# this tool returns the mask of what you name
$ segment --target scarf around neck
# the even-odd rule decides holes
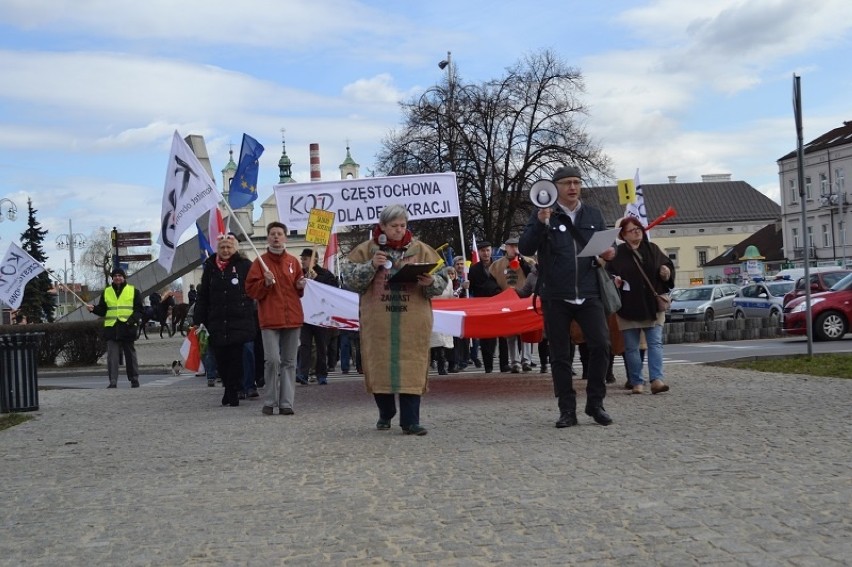
[[[410,230],[407,229],[402,239],[396,240],[387,239],[386,247],[388,248],[397,250],[402,249],[409,245],[413,237],[413,236]],[[384,234],[379,224],[374,227],[372,234],[372,239],[377,245],[379,244],[378,239],[379,235]]]

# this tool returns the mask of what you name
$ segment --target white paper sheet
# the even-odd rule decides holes
[[[615,228],[602,231],[595,232],[583,250],[578,255],[578,257],[585,257],[598,256],[611,247],[612,247],[621,229]]]

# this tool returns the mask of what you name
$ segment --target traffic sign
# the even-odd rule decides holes
[[[152,260],[152,254],[136,254],[134,255],[119,255],[117,259],[121,262],[133,262],[148,261]]]
[[[150,231],[148,232],[118,232],[117,235],[118,239],[150,239],[152,235]]]
[[[116,241],[115,246],[120,248],[136,246],[150,246],[152,242],[151,239],[131,239],[123,238],[119,237]]]

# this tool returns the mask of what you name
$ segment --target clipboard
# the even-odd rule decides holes
[[[400,268],[394,275],[389,278],[388,282],[393,284],[406,283],[413,283],[417,281],[417,277],[422,274],[428,274],[439,265],[436,263],[409,263]]]

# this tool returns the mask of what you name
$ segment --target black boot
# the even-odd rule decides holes
[[[555,424],[555,428],[565,428],[577,425],[578,421],[575,412],[567,411],[562,411],[559,418]]]

